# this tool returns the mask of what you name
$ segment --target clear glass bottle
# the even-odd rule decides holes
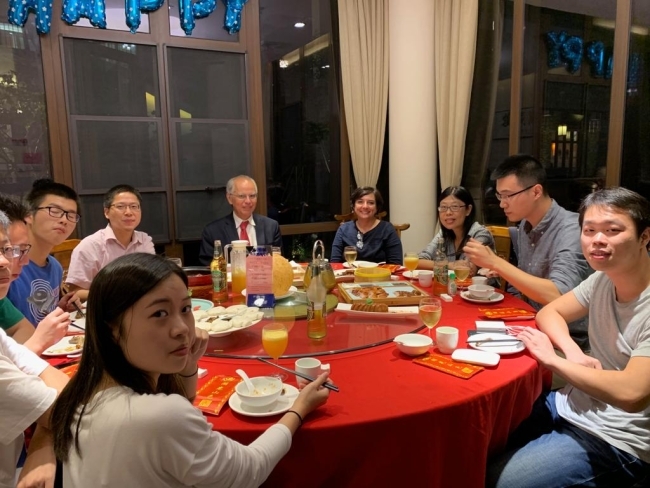
[[[228,300],[227,275],[227,267],[225,258],[220,240],[214,240],[214,247],[213,258],[210,265],[213,287],[212,301],[215,303],[221,303]]]
[[[433,271],[434,269],[433,292],[436,295],[447,293],[448,275],[448,260],[444,250],[444,242],[441,242],[435,252],[433,257],[434,264]]]

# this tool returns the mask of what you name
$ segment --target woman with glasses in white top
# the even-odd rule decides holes
[[[146,233],[135,230],[141,222],[142,212],[142,198],[140,192],[130,185],[120,184],[112,188],[105,194],[103,203],[104,215],[108,222],[106,227],[83,239],[72,252],[70,264],[65,281],[70,291],[76,291],[75,296],[82,300],[86,301],[92,280],[102,268],[120,256],[140,252],[155,254],[154,245],[150,236]]]
[[[436,250],[442,245],[448,261],[451,262],[465,258],[462,248],[471,237],[495,250],[494,238],[490,232],[482,225],[476,222],[476,211],[473,198],[467,189],[461,186],[450,186],[443,191],[438,199],[439,205],[438,209],[441,228],[430,243],[419,253],[418,269],[433,269],[433,261]],[[476,269],[472,269],[470,273],[475,274]]]

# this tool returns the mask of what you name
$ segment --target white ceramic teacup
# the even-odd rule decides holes
[[[451,354],[455,350],[458,345],[459,335],[459,330],[456,328],[448,326],[441,326],[436,329],[436,345],[440,352],[444,354]]]
[[[295,370],[299,372],[307,375],[313,378],[315,378],[325,371],[330,372],[330,364],[322,364],[321,361],[315,358],[301,358],[295,361]],[[303,386],[309,383],[308,381],[296,375],[296,381],[299,386]]]
[[[418,281],[420,286],[426,287],[431,286],[432,282],[433,275],[433,271],[425,270],[419,270],[417,275]]]
[[[488,278],[484,276],[475,276],[473,277],[472,278],[472,284],[475,285],[487,285]]]

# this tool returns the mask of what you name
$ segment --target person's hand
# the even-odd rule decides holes
[[[200,328],[196,327],[194,329],[190,334],[190,351],[188,355],[186,365],[183,371],[180,372],[181,375],[190,375],[196,372],[198,361],[203,355],[207,349],[209,338],[208,332]]]
[[[34,452],[29,454],[26,460],[18,481],[17,488],[53,488],[55,479],[56,469],[56,461],[54,453],[50,447],[44,447]]]
[[[58,307],[49,314],[39,323],[30,339],[26,342],[26,346],[33,350],[31,346],[32,344],[40,353],[60,340],[67,334],[69,324],[71,323],[70,314]]]
[[[330,373],[326,372],[321,374],[312,382],[302,388],[291,409],[298,411],[303,418],[317,408],[326,402],[330,394],[330,390],[322,386],[327,381]]]
[[[472,238],[470,238],[464,247],[462,251],[471,262],[473,264],[481,268],[494,269],[494,264],[496,259],[500,259],[492,250],[490,247]]]
[[[82,298],[87,296],[88,290],[76,290],[64,294],[59,301],[58,306],[60,309],[70,312],[76,310],[75,306],[72,304],[76,304],[80,308],[82,304]]]
[[[536,329],[527,326],[523,331],[519,333],[516,337],[523,342],[526,348],[535,359],[544,366],[549,366],[553,360],[558,358],[552,343],[546,334]]]

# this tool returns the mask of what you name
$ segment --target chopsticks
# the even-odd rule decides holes
[[[484,345],[486,343],[490,343],[495,342],[493,343],[502,342],[521,342],[521,340],[513,337],[512,339],[492,339],[470,340],[471,336],[467,341],[468,344],[480,344]]]
[[[271,362],[260,357],[256,357],[260,361],[266,363],[285,371],[296,375],[310,382],[316,381],[314,380],[316,379],[310,376],[288,368],[279,365]],[[333,384],[329,382],[325,382],[322,386],[336,392],[340,392],[339,391],[338,387]]]
[[[77,325],[73,322],[70,322],[69,326],[71,326],[76,328],[84,332],[85,332],[85,328],[82,327]]]

